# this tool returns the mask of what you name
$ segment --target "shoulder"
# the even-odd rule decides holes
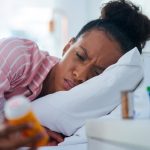
[[[7,68],[15,71],[17,67],[18,68],[27,68],[31,65],[33,56],[35,55],[36,51],[38,51],[37,45],[31,40],[19,38],[14,37],[12,38],[5,38],[0,40],[0,67],[3,68]]]
[[[32,46],[37,46],[35,42],[29,39],[25,39],[16,37],[12,37],[10,38],[6,38],[0,39],[0,46],[1,50],[3,48],[10,48],[19,46],[23,46],[26,47],[24,46],[28,47],[34,45]]]
[[[38,46],[37,45],[34,41],[27,39],[20,38],[16,37],[11,37],[13,38],[6,38],[0,39],[0,55],[4,57],[5,55],[9,56],[7,55],[13,55],[17,56],[20,55],[27,54],[27,53],[32,55],[34,53],[39,50]]]

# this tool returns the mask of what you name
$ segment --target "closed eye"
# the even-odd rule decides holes
[[[77,52],[76,51],[76,55],[81,61],[85,61],[86,59],[86,58]]]

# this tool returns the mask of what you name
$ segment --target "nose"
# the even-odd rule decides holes
[[[80,67],[82,66],[79,67],[78,65],[78,68],[74,69],[73,72],[74,79],[79,83],[82,83],[86,81],[87,79],[88,81],[88,75],[89,77],[88,73],[89,75],[89,69],[86,67],[84,66]]]

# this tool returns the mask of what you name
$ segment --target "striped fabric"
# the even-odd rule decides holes
[[[59,59],[51,56],[46,52],[39,51],[39,49],[37,45],[32,41],[26,39],[12,38],[7,38],[9,39],[4,39],[0,40],[0,101],[0,109],[3,104],[4,99],[7,99],[15,95],[20,94],[21,94],[27,97],[31,100],[35,99],[40,93],[40,92],[42,88],[42,84],[48,73],[55,64],[58,63]]]

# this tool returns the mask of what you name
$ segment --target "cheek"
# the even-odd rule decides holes
[[[121,56],[112,55],[108,55],[108,56],[102,59],[101,60],[101,65],[105,68],[106,68],[113,64],[117,62],[120,57]]]
[[[69,75],[71,71],[72,73],[72,71],[75,67],[75,62],[73,61],[66,61],[64,64],[64,68],[63,72],[67,73],[68,74],[69,72]]]
[[[65,56],[62,60],[62,62],[61,62],[63,67],[62,68],[66,71],[70,71],[75,68],[75,67],[77,64],[78,63],[76,57],[75,59],[74,53],[72,53],[70,54]]]
[[[109,62],[110,64],[111,65],[117,62],[118,60],[121,56],[122,55],[118,56],[120,55],[115,55],[113,58],[113,55],[111,59],[110,60],[112,61]]]
[[[68,73],[69,75],[73,67],[72,63],[74,63],[72,61],[68,61],[68,59],[66,59],[62,61],[61,62],[59,65],[57,73],[58,79],[59,81],[60,78],[64,78],[68,76]]]

